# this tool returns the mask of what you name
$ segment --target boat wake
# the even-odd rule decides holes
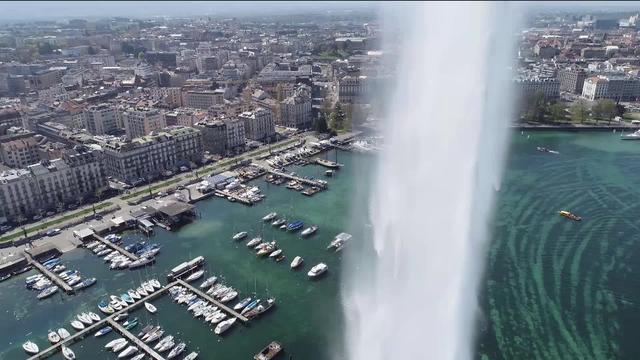
[[[385,149],[381,153],[371,204],[373,231],[374,260],[351,256],[346,266],[342,292],[346,325],[346,357],[353,360],[412,359],[471,359],[477,312],[477,290],[481,277],[495,190],[499,188],[510,114],[510,61],[513,57],[511,28],[504,23],[513,18],[509,4],[482,3],[478,4],[420,4],[403,7],[408,12],[401,17],[404,28],[395,90],[392,95]]]

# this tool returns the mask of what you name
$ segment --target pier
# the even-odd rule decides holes
[[[47,269],[40,263],[32,258],[31,254],[25,251],[24,256],[28,263],[33,266],[37,268],[40,272],[48,278],[54,283],[61,289],[65,291],[67,294],[71,294],[75,292],[73,288],[60,278],[58,275]]]
[[[235,317],[244,323],[248,323],[249,319],[222,303],[212,298],[212,297],[196,288],[186,282],[179,279],[175,281],[185,287],[199,296],[212,303],[219,308],[223,310],[229,314]]]
[[[218,194],[222,195],[226,197],[230,197],[237,201],[249,206],[253,205],[253,202],[245,198],[243,198],[232,193],[219,190],[215,190],[215,193]]]
[[[106,320],[109,324],[111,326],[123,336],[129,339],[135,346],[139,348],[153,359],[158,360],[164,360],[164,358],[150,347],[135,336],[118,323],[111,318],[107,318]]]
[[[119,246],[108,241],[101,236],[97,234],[94,233],[92,236],[97,240],[101,242],[116,251],[117,251],[126,256],[131,260],[133,261],[138,260],[137,256],[127,251],[123,248]]]
[[[124,312],[128,312],[142,306],[146,302],[150,301],[163,295],[173,286],[177,285],[179,282],[172,282],[159,289],[153,293],[120,310],[115,312],[107,317],[103,318],[99,321],[90,325],[55,344],[28,358],[28,360],[33,360],[44,359],[60,351],[62,345],[69,346],[77,341],[83,339],[86,335],[91,334],[108,324],[117,330],[120,329],[112,324],[116,322],[112,319],[116,316]],[[161,357],[155,357],[151,352],[146,352],[155,359],[164,359]],[[147,351],[141,345],[140,347],[145,351]],[[128,337],[127,335],[121,332],[124,336]],[[127,333],[135,338],[132,334],[127,332]],[[136,341],[133,342],[138,345]],[[158,354],[154,352],[156,356]]]
[[[269,169],[267,169],[267,172],[271,174],[292,180],[294,180],[307,185],[312,186],[318,187],[322,189],[326,189],[327,188],[327,184],[326,183],[315,180],[311,180],[295,176]]]

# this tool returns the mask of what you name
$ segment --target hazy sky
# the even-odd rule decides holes
[[[138,17],[207,15],[216,16],[269,15],[280,14],[284,15],[293,13],[300,14],[331,10],[366,9],[375,9],[382,3],[373,2],[317,1],[279,1],[273,2],[253,1],[249,2],[237,1],[212,2],[208,1],[85,1],[0,1],[0,20],[48,19],[65,19],[77,17],[100,17],[115,16]],[[562,1],[522,2],[525,8],[537,10],[545,9],[586,11],[592,9],[621,10],[640,10],[640,2],[610,1],[586,1],[580,2]],[[401,2],[386,5],[395,6],[404,6]],[[463,3],[455,3],[460,7],[469,6]]]
[[[155,1],[151,2],[137,1],[39,1],[32,2],[3,1],[0,4],[0,19],[9,20],[59,18],[88,17],[122,16],[135,17],[206,15],[238,16],[242,15],[302,13],[331,10],[361,9],[374,7],[376,3],[356,2],[337,2],[319,1],[299,2],[287,1],[267,2],[257,1],[247,2],[239,1],[235,2],[181,1]]]

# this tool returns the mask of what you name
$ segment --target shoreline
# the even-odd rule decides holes
[[[583,131],[606,131],[617,130],[626,131],[624,130],[634,131],[639,130],[640,126],[636,125],[569,125],[561,124],[563,125],[545,124],[515,124],[509,126],[513,130],[524,130],[547,131],[568,131],[572,132]]]

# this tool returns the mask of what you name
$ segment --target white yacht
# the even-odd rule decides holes
[[[204,272],[204,270],[201,270],[197,271],[188,276],[185,280],[187,282],[191,282],[196,280],[203,276]]]
[[[128,347],[119,354],[118,357],[120,359],[126,358],[138,352],[138,348],[132,345]]]
[[[68,360],[75,360],[76,358],[75,353],[71,349],[64,345],[62,345],[62,353],[64,358]]]
[[[214,331],[215,334],[220,335],[230,328],[236,321],[237,320],[234,316],[233,318],[220,322],[216,327]]]
[[[246,231],[242,231],[242,232],[237,233],[234,235],[233,235],[232,239],[238,241],[236,240],[240,240],[246,237],[248,233]]]
[[[261,237],[257,237],[252,239],[245,245],[248,247],[252,247],[257,245],[261,243],[262,239]]]
[[[83,330],[85,327],[83,323],[77,320],[73,320],[72,322],[71,320],[71,326],[75,329],[79,331],[79,330]]]
[[[319,263],[310,269],[307,275],[311,278],[315,278],[321,275],[327,271],[328,267],[325,263]]]
[[[217,277],[215,276],[214,276],[207,278],[200,286],[200,288],[205,289],[211,286],[217,281]]]
[[[157,312],[157,308],[153,305],[151,303],[145,302],[144,305],[147,311],[148,311],[152,314],[156,313]]]
[[[282,253],[283,250],[282,249],[278,249],[269,254],[269,256],[270,258],[274,258],[278,256]]]
[[[296,256],[293,260],[290,266],[292,270],[293,269],[294,269],[301,265],[303,261],[303,258],[300,256]]]
[[[264,221],[270,221],[276,218],[277,217],[277,213],[276,212],[272,212],[266,215],[261,219]]]
[[[57,331],[58,334],[62,340],[63,340],[69,337],[70,335],[69,331],[68,331],[64,328],[59,328]]]
[[[634,132],[629,134],[625,134],[621,135],[621,139],[624,140],[640,140],[640,130],[638,130]]]
[[[48,340],[53,344],[54,344],[58,343],[61,339],[57,332],[50,330],[48,334]]]
[[[22,345],[22,346],[25,352],[29,353],[30,354],[36,354],[39,352],[39,348],[34,342],[28,341]]]

